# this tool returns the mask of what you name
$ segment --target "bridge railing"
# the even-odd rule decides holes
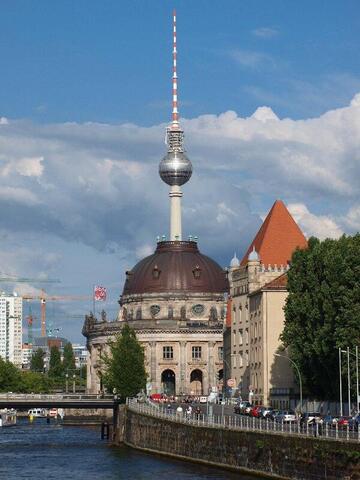
[[[178,423],[215,428],[225,428],[235,430],[248,431],[252,431],[260,433],[273,433],[279,435],[292,435],[325,438],[332,440],[353,441],[360,442],[360,428],[352,430],[348,425],[344,428],[339,428],[337,424],[333,427],[327,424],[323,425],[317,423],[313,426],[307,423],[303,425],[299,422],[278,422],[267,419],[260,419],[247,416],[235,415],[214,415],[200,414],[192,413],[187,415],[186,411],[179,412],[169,408],[165,405],[155,404],[148,401],[144,402],[140,402],[136,399],[131,398],[126,401],[129,409],[136,412],[143,413],[159,418]]]
[[[102,399],[107,400],[115,398],[113,395],[91,394],[72,394],[68,393],[48,394],[43,394],[15,393],[10,392],[6,393],[0,393],[0,400],[68,400],[100,400]]]

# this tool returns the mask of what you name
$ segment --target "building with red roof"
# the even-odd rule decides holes
[[[285,408],[289,406],[289,402],[295,388],[294,380],[289,360],[274,355],[281,350],[280,336],[285,321],[283,308],[287,297],[287,272],[290,266],[292,254],[297,249],[307,248],[307,240],[282,201],[276,200],[240,262],[234,257],[231,262],[229,272],[231,303],[231,320],[227,319],[227,326],[224,330],[224,362],[225,380],[233,378],[237,386],[237,393],[244,399],[254,403],[267,405],[271,403],[276,407]]]

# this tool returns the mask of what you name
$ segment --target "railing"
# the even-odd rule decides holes
[[[347,424],[346,428],[340,428],[337,424],[333,427],[327,424],[323,425],[318,423],[312,425],[308,423],[302,425],[299,421],[293,422],[279,422],[268,419],[260,419],[253,417],[237,415],[212,415],[191,413],[187,415],[186,410],[182,412],[178,412],[163,405],[155,404],[151,402],[140,402],[136,399],[127,399],[128,408],[133,411],[150,415],[159,418],[178,423],[215,428],[224,428],[242,431],[250,431],[266,433],[273,433],[279,435],[292,435],[323,438],[334,440],[342,440],[360,442],[360,428],[353,430]]]
[[[62,400],[103,400],[101,399],[107,400],[115,398],[113,395],[89,394],[72,394],[68,393],[52,394],[28,394],[14,393],[8,392],[10,393],[0,393],[0,400]]]

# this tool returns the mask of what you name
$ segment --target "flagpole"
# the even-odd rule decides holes
[[[95,304],[95,285],[93,285],[93,294],[92,292],[93,300],[93,310],[94,316],[96,319]]]

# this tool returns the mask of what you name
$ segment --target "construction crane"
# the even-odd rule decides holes
[[[60,301],[64,300],[67,301],[71,301],[88,300],[92,298],[91,296],[77,296],[55,295],[47,295],[43,288],[40,295],[25,294],[21,295],[24,300],[40,300],[41,314],[41,336],[44,337],[46,336],[46,303],[49,301]]]
[[[19,277],[15,275],[11,274],[8,274],[4,272],[0,272],[0,282],[15,283],[60,283],[62,282],[58,279],[43,279],[37,278]]]

